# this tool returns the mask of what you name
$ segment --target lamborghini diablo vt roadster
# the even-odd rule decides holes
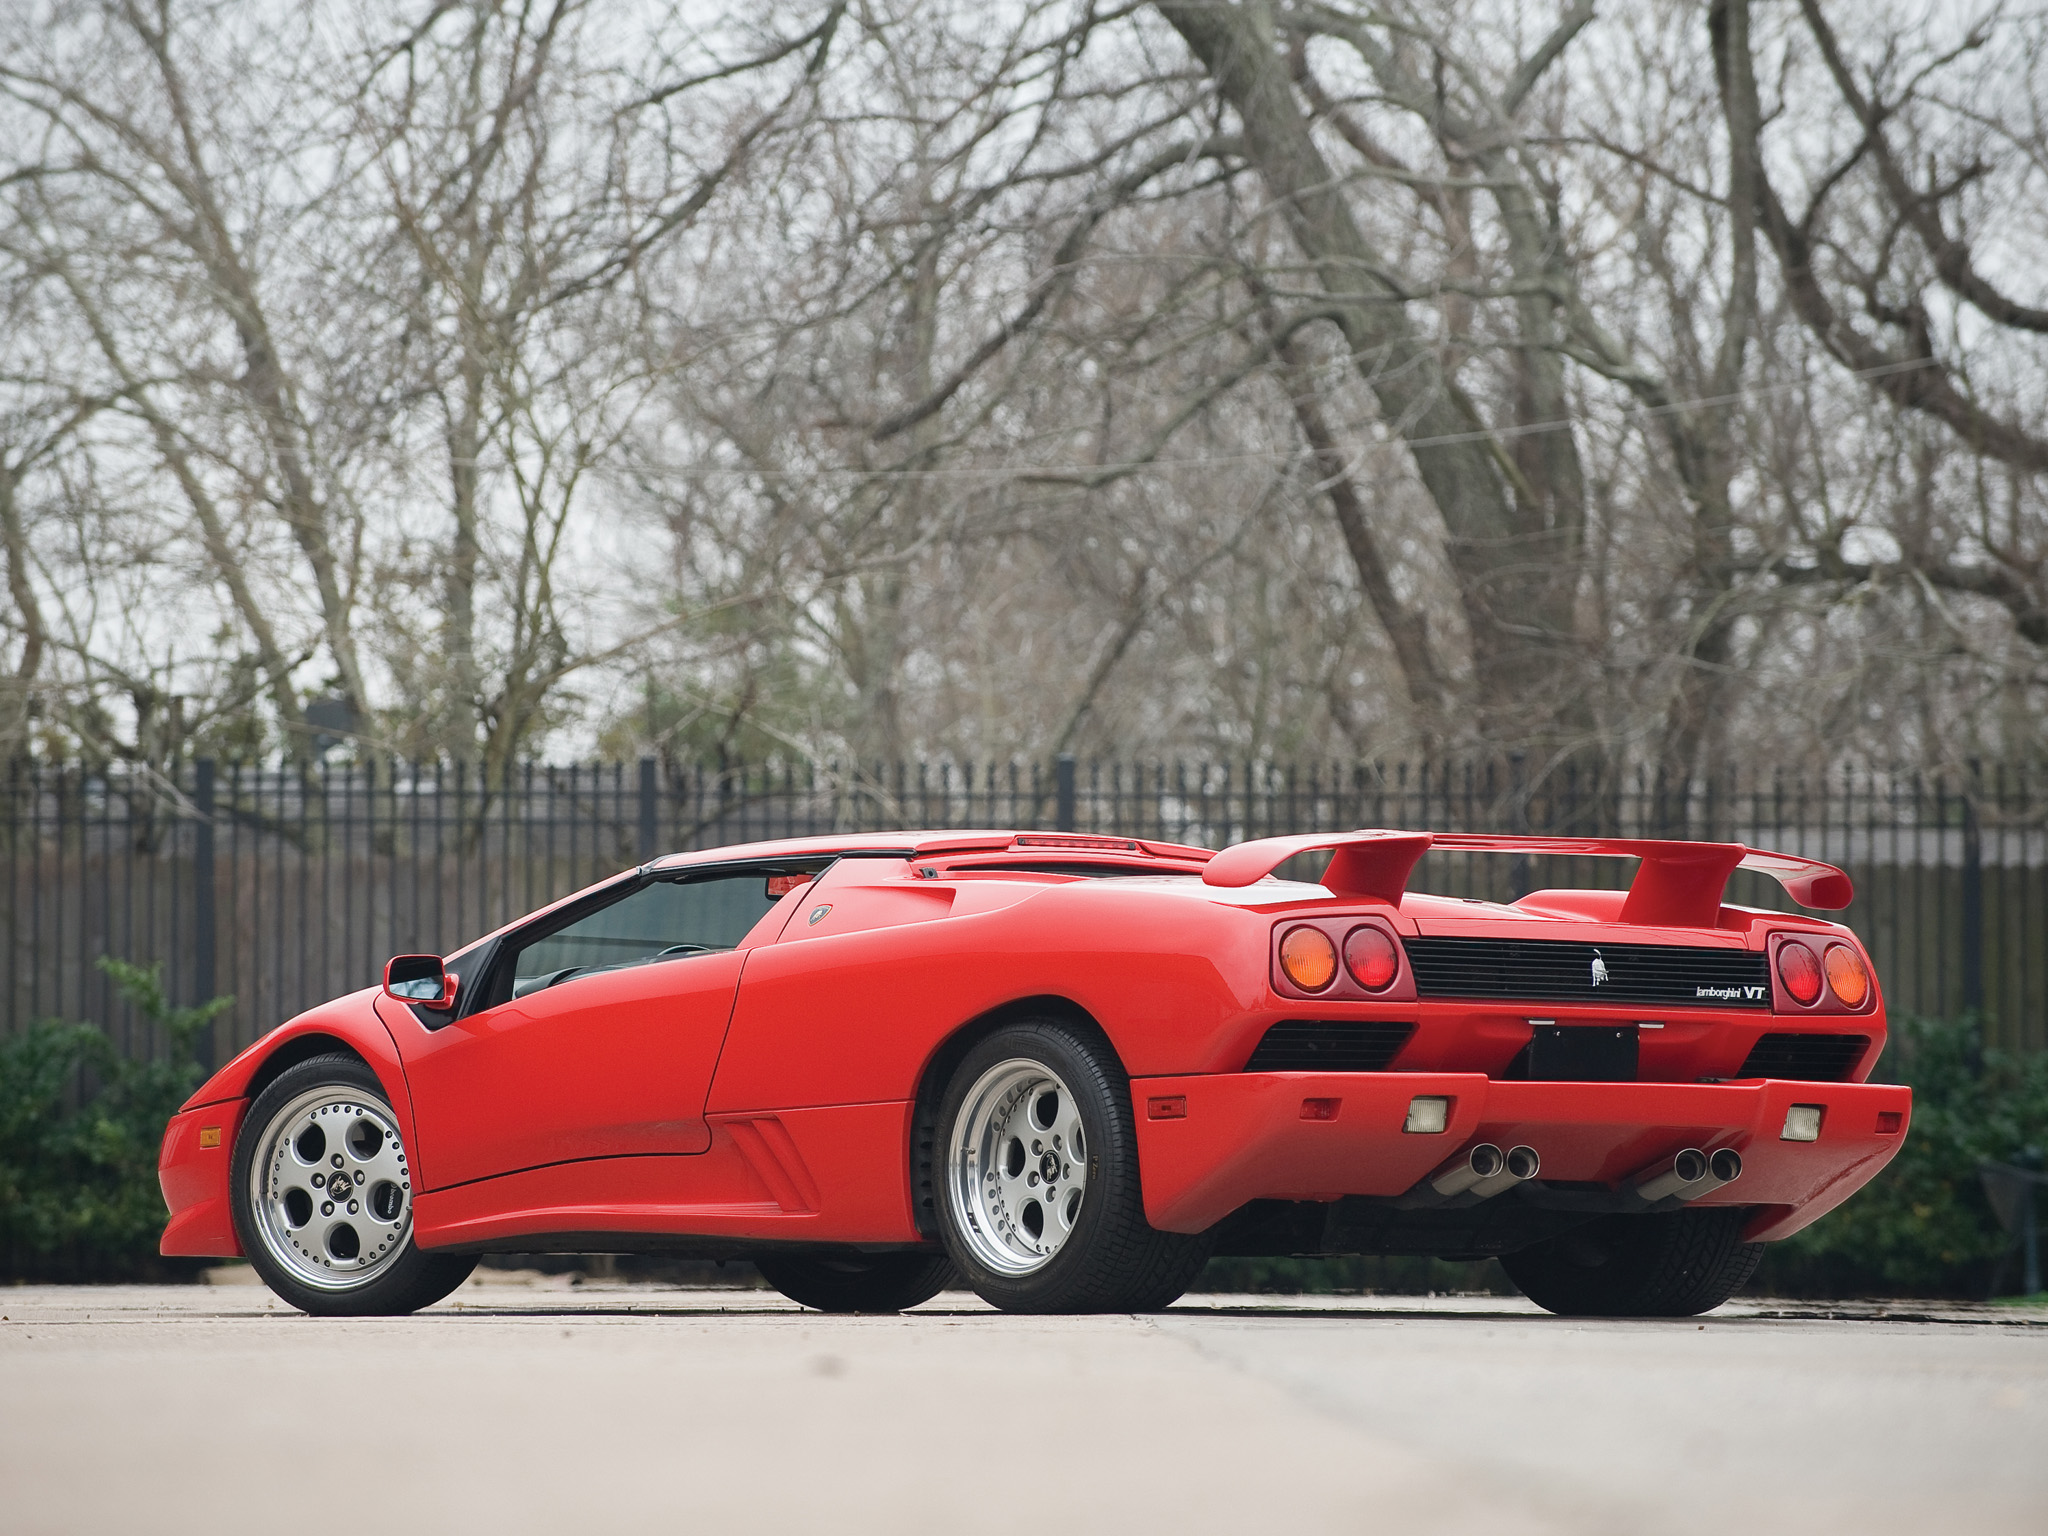
[[[161,1155],[166,1255],[246,1255],[277,1294],[308,1313],[404,1313],[446,1296],[487,1252],[642,1252],[749,1259],[787,1296],[825,1310],[896,1310],[961,1281],[999,1308],[1040,1312],[1161,1308],[1216,1254],[1496,1255],[1525,1294],[1561,1314],[1689,1315],[1721,1304],[1749,1277],[1762,1250],[1844,1201],[1897,1153],[1912,1112],[1909,1089],[1865,1082],[1885,1040],[1884,1008],[1862,945],[1837,923],[1723,904],[1735,868],[1763,870],[1807,908],[1846,907],[1851,883],[1832,866],[1729,844],[1358,831],[1248,841],[1219,852],[1097,835],[952,831],[776,841],[662,858],[563,900],[452,955],[393,958],[382,982],[278,1026],[209,1080],[169,1124]],[[1621,856],[1639,861],[1628,890],[1540,890],[1506,905],[1409,892],[1411,870],[1428,851]],[[1318,884],[1275,874],[1307,853],[1329,854]]]

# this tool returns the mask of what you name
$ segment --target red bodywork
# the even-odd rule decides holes
[[[1748,1237],[1785,1237],[1843,1201],[1897,1153],[1910,1116],[1910,1090],[1864,1082],[1884,1045],[1884,1009],[1873,980],[1862,1008],[1797,1004],[1777,981],[1712,1006],[1452,996],[1418,985],[1411,941],[1641,945],[1772,955],[1784,935],[1862,950],[1846,928],[1811,917],[1724,906],[1721,889],[1735,867],[1764,869],[1809,904],[1846,905],[1849,881],[1831,867],[1729,845],[1365,832],[1263,840],[1219,853],[1102,837],[948,831],[794,840],[673,856],[625,878],[806,860],[826,867],[781,899],[736,948],[600,972],[481,1011],[434,1016],[372,988],[332,1001],[273,1030],[216,1074],[170,1123],[161,1158],[166,1254],[237,1255],[228,1206],[229,1159],[249,1101],[286,1064],[325,1049],[350,1049],[377,1072],[413,1154],[416,1241],[428,1248],[745,1252],[753,1243],[912,1245],[932,1239],[916,1205],[915,1118],[976,1034],[1007,1019],[1052,1013],[1099,1027],[1131,1076],[1147,1216],[1161,1229],[1200,1232],[1264,1202],[1394,1201],[1477,1141],[1534,1146],[1557,1199],[1597,1199],[1682,1147],[1737,1149],[1745,1171],[1698,1202],[1749,1207]],[[1432,846],[1482,852],[1608,854],[1640,860],[1631,891],[1539,891],[1509,906],[1407,892],[1411,867]],[[1376,994],[1345,977],[1314,995],[1293,986],[1277,964],[1281,934],[1306,921],[1337,942],[1367,924],[1400,941],[1397,975]],[[1270,1028],[1303,1019],[1320,1025],[1413,1025],[1397,1052],[1375,1071],[1246,1070]],[[1529,1080],[1518,1066],[1535,1028],[1551,1024],[1634,1027],[1640,1056],[1634,1081]],[[1845,1036],[1832,1081],[1738,1076],[1760,1036]],[[1319,886],[1270,877],[1290,856],[1332,850]],[[1442,1131],[1404,1130],[1416,1097],[1449,1100]],[[1793,1104],[1820,1107],[1818,1140],[1781,1139]],[[474,957],[521,923],[464,950]]]

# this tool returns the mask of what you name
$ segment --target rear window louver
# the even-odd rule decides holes
[[[1287,1020],[1269,1027],[1244,1069],[1251,1072],[1284,1071],[1366,1072],[1385,1070],[1415,1030],[1414,1022]]]
[[[1769,1009],[1771,992],[1765,954],[1726,948],[1430,936],[1403,940],[1421,997],[1498,1000],[1535,1003],[1620,1003],[1670,1006]]]
[[[1766,1078],[1821,1082],[1844,1082],[1871,1042],[1866,1034],[1788,1033],[1767,1033],[1759,1038],[1735,1076],[1739,1078]]]

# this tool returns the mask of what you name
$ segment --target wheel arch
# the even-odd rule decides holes
[[[957,1066],[980,1041],[1006,1025],[1033,1020],[1049,1019],[1071,1024],[1094,1036],[1122,1067],[1122,1057],[1102,1024],[1078,1002],[1057,994],[1040,994],[1007,1001],[962,1022],[938,1043],[926,1060],[918,1079],[911,1122],[908,1170],[913,1216],[920,1236],[934,1241],[938,1234],[936,1194],[933,1179],[936,1121],[941,1097]]]
[[[400,1131],[412,1153],[416,1173],[425,1175],[418,1152],[418,1136],[404,1065],[392,1033],[370,996],[358,994],[338,999],[278,1026],[244,1049],[186,1101],[185,1110],[234,1099],[249,1105],[284,1073],[303,1062],[327,1054],[344,1055],[366,1067],[376,1079],[398,1118]]]
[[[322,1055],[337,1054],[349,1056],[367,1067],[382,1080],[383,1075],[355,1044],[340,1036],[323,1032],[307,1032],[294,1035],[284,1040],[263,1058],[249,1077],[244,1095],[252,1101],[287,1071],[303,1062]]]

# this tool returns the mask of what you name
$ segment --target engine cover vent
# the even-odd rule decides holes
[[[1768,1010],[1771,998],[1767,956],[1755,951],[1668,945],[1424,936],[1403,940],[1421,997],[1495,1000],[1538,1003],[1616,1003]]]

